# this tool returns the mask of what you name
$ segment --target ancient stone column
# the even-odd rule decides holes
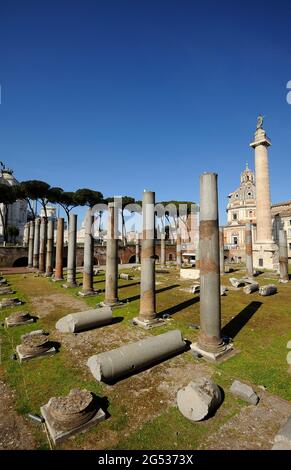
[[[46,263],[46,252],[47,232],[47,219],[43,217],[41,217],[40,228],[40,235],[39,256],[39,273],[45,273]]]
[[[30,228],[29,231],[29,236],[28,255],[28,266],[30,269],[33,265],[33,255],[34,237],[34,222],[32,221],[28,223]]]
[[[156,315],[155,275],[155,196],[154,192],[145,191],[143,194],[142,213],[143,221],[143,231],[141,257],[141,272],[140,295],[140,309],[139,316],[133,319],[133,323],[144,328],[150,328],[164,322],[159,320]]]
[[[65,285],[67,287],[76,287],[76,257],[77,235],[77,214],[70,214],[69,218],[68,237],[68,245],[67,268],[67,281]]]
[[[252,226],[249,222],[246,225],[245,237],[246,251],[246,268],[247,274],[249,277],[253,277],[253,258],[252,237]]]
[[[94,253],[94,238],[92,234],[92,230],[94,222],[94,216],[91,209],[89,208],[86,215],[85,222],[85,228],[84,251],[84,260],[83,281],[82,292],[81,294],[85,295],[89,295],[94,293],[93,286],[93,275]]]
[[[28,247],[29,243],[29,235],[30,227],[29,223],[26,223],[24,228],[23,241],[23,247]]]
[[[280,281],[283,282],[288,282],[289,280],[288,267],[288,251],[287,236],[287,232],[284,230],[280,230],[279,233],[279,257],[280,277]]]
[[[180,269],[182,264],[181,249],[181,232],[179,228],[177,230],[176,248],[176,264],[179,269]]]
[[[220,266],[219,243],[218,206],[217,181],[217,174],[213,173],[203,173],[200,178],[200,223],[199,240],[200,262],[200,333],[198,343],[194,344],[192,349],[198,348],[205,357],[209,356],[213,359],[216,359],[217,355],[223,351],[225,347],[221,337],[221,314],[220,291]]]
[[[220,227],[219,230],[219,242],[220,266],[220,274],[223,275],[224,275],[225,270],[224,267],[224,231],[222,227]]]
[[[200,269],[200,258],[199,245],[198,243],[196,250],[195,264],[195,268],[198,269]]]
[[[64,236],[64,218],[58,218],[57,221],[57,231],[56,252],[56,263],[54,280],[56,281],[63,280],[63,258]]]
[[[48,220],[47,229],[47,242],[46,263],[46,276],[48,277],[52,276],[53,272],[53,266],[54,236],[54,221],[52,220]]]
[[[271,144],[266,135],[264,129],[257,129],[255,136],[255,140],[251,145],[255,150],[255,163],[256,185],[256,209],[257,231],[257,243],[262,242],[272,242],[272,230],[271,207],[269,172],[268,152],[268,148]]]
[[[162,267],[166,265],[166,258],[165,241],[165,235],[164,231],[162,231],[161,236],[161,246],[160,244],[161,249],[160,258],[160,263]]]
[[[254,140],[250,145],[255,151],[256,194],[256,239],[253,248],[253,259],[255,268],[278,269],[278,264],[277,247],[273,241],[272,232],[271,202],[270,193],[268,149],[271,143],[262,126],[263,117],[259,116]]]
[[[39,258],[40,238],[40,220],[41,219],[37,218],[34,223],[34,239],[33,258],[33,267],[37,269],[39,268]]]
[[[140,264],[140,247],[139,236],[137,232],[136,234],[136,245],[135,249],[136,253],[136,263],[139,264]]]
[[[117,216],[117,212],[114,202],[108,204],[108,228],[107,233],[106,256],[106,273],[105,290],[105,294],[104,305],[113,306],[118,305],[119,301],[118,300],[118,249],[117,226],[118,220]]]

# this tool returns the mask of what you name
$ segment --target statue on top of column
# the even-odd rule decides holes
[[[264,116],[260,114],[257,119],[257,121],[256,130],[264,128],[263,127]]]

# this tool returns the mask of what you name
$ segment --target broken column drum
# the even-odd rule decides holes
[[[63,258],[64,236],[64,218],[58,218],[57,221],[57,231],[56,252],[56,261],[55,276],[55,280],[63,280]]]
[[[77,214],[70,214],[69,218],[68,241],[68,251],[67,274],[67,285],[72,287],[76,286],[76,262],[77,228]]]
[[[41,222],[39,218],[35,219],[34,238],[33,258],[33,267],[37,269],[39,268],[39,258],[40,238],[40,222]]]
[[[29,237],[28,256],[28,267],[32,267],[33,265],[33,256],[34,238],[34,222],[32,221],[28,224],[30,224]]]
[[[180,412],[188,419],[192,421],[200,421],[206,418],[211,414],[215,412],[222,402],[222,395],[219,387],[209,379],[201,378],[191,382],[177,393],[177,404]]]
[[[56,429],[65,430],[72,429],[80,426],[89,421],[96,413],[99,408],[96,402],[96,397],[90,392],[86,390],[72,389],[67,397],[52,397],[49,401],[47,407],[47,412]]]
[[[106,248],[106,270],[105,293],[105,297],[104,304],[109,306],[113,306],[118,304],[118,240],[116,232],[118,227],[117,208],[114,203],[108,203],[108,226]]]
[[[46,218],[42,217],[41,219],[40,226],[40,236],[39,257],[39,272],[41,273],[45,273],[46,263],[46,253],[47,233],[47,222]]]
[[[54,220],[49,219],[51,220],[48,220],[47,229],[47,243],[46,264],[46,276],[52,276],[53,272],[53,258],[54,252],[53,254],[54,248]]]
[[[280,281],[287,282],[289,281],[288,266],[288,251],[287,236],[287,232],[284,230],[280,230],[279,233],[279,257],[280,277]]]
[[[176,264],[178,268],[181,268],[182,261],[181,252],[181,231],[179,227],[177,230],[176,251]]]
[[[146,321],[148,322],[155,321],[156,317],[156,306],[155,283],[155,214],[154,210],[155,200],[155,192],[143,192],[142,214],[143,220],[143,232],[141,258],[141,272],[140,295],[140,310],[138,318],[142,321]]]
[[[85,223],[85,229],[84,252],[84,261],[83,280],[83,284],[82,289],[83,293],[93,293],[93,275],[94,253],[94,238],[92,232],[94,225],[94,216],[91,209],[88,209],[86,216]]]
[[[253,257],[252,238],[252,226],[249,222],[246,225],[245,237],[246,249],[246,269],[248,276],[252,277],[253,275]]]
[[[104,307],[102,308],[94,309],[71,314],[69,314],[59,320],[56,324],[56,329],[62,332],[67,333],[73,333],[86,330],[97,327],[106,325],[112,323],[113,319],[112,315],[112,311],[110,307]]]
[[[39,334],[29,335],[30,334],[25,335],[22,337],[22,341],[18,348],[20,353],[26,355],[38,355],[47,351],[51,348],[51,343],[47,335],[40,333]]]
[[[213,353],[219,352],[225,348],[221,336],[221,310],[220,287],[220,268],[219,245],[218,206],[217,181],[217,174],[211,173],[206,173],[200,176],[200,231],[199,235],[200,271],[200,318],[201,328],[198,342],[198,346],[203,350]]]
[[[174,330],[169,332],[133,343],[129,344],[113,350],[89,357],[87,364],[96,380],[101,381],[111,381],[123,376],[131,373],[167,358],[186,349],[186,344],[179,330]]]

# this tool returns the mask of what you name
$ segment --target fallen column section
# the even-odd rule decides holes
[[[253,293],[254,292],[259,290],[259,284],[257,283],[254,283],[246,285],[243,289],[244,293],[249,294]]]
[[[177,392],[177,403],[179,411],[188,419],[192,421],[200,421],[204,419],[209,415],[215,412],[222,402],[222,395],[218,386],[210,380],[202,378],[194,382],[191,382],[185,387]]]
[[[261,286],[259,290],[259,294],[263,296],[267,296],[272,295],[276,293],[277,293],[277,289],[276,285],[271,284],[269,285]]]
[[[56,325],[56,329],[63,333],[73,333],[86,330],[97,327],[106,325],[112,323],[113,318],[112,315],[112,309],[109,307],[101,307],[103,308],[94,309],[82,312],[78,312],[73,314],[69,314],[63,317],[57,321]]]
[[[111,381],[131,373],[158,362],[185,350],[186,344],[179,329],[156,336],[152,337],[114,349],[110,351],[102,353],[92,356],[88,359],[87,364],[92,374],[97,381]]]

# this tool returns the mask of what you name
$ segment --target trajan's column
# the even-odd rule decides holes
[[[255,151],[255,164],[256,186],[256,208],[257,234],[255,242],[253,246],[253,263],[255,268],[278,269],[278,249],[273,239],[272,234],[271,202],[270,193],[269,170],[268,151],[268,147],[271,146],[271,142],[267,136],[263,126],[263,116],[259,115],[256,128],[254,141],[250,145]]]

